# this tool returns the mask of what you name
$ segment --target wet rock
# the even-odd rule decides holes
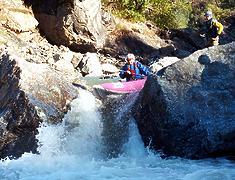
[[[136,96],[132,94],[130,95],[115,95],[107,97],[100,108],[100,111],[102,116],[103,126],[103,130],[102,135],[105,148],[103,153],[104,157],[111,158],[115,158],[119,156],[122,152],[123,150],[123,144],[127,143],[129,131],[128,133],[129,127],[128,126],[130,122],[132,115],[132,107],[135,101],[136,97]]]
[[[59,122],[63,119],[64,114],[67,110],[68,103],[72,101],[77,95],[77,89],[72,85],[72,81],[76,78],[75,73],[66,71],[66,67],[62,71],[54,70],[47,64],[37,64],[28,62],[20,58],[17,58],[16,61],[18,65],[21,69],[21,77],[20,84],[22,89],[26,93],[29,98],[31,103],[39,109],[42,114],[45,114],[46,119],[43,120],[54,123]]]
[[[35,109],[30,102],[24,91],[21,90],[19,85],[20,77],[20,68],[16,66],[15,60],[10,60],[8,55],[5,54],[1,56],[0,63],[0,159],[8,156],[13,157],[17,157],[21,156],[25,152],[32,152],[36,153],[37,145],[37,141],[35,137],[37,133],[37,128],[41,121]]]
[[[139,129],[146,146],[151,144],[154,149],[158,150],[160,149],[167,155],[179,156],[189,158],[204,158],[212,156],[221,156],[230,155],[234,156],[235,142],[235,116],[234,112],[235,106],[235,76],[234,72],[235,68],[235,42],[226,45],[213,47],[197,51],[190,56],[166,68],[160,76],[151,76],[147,81],[142,93],[137,110],[136,118],[138,123]]]

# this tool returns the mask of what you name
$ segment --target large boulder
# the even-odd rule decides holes
[[[102,48],[105,41],[105,33],[104,28],[102,23],[101,12],[101,0],[85,0],[81,1],[77,0],[63,1],[52,0],[42,1],[33,0],[31,1],[25,0],[26,5],[32,6],[35,16],[39,22],[39,26],[40,30],[44,33],[48,40],[53,43],[59,45],[64,45],[76,51],[83,52],[93,52],[100,48]]]
[[[33,14],[31,9],[27,8],[24,6],[22,1],[21,0],[17,0],[11,1],[1,0],[0,5],[1,12],[0,19],[0,24],[5,27],[13,31],[18,32],[23,32],[35,30],[38,24],[38,22],[35,18]]]
[[[17,157],[21,156],[24,152],[32,152],[36,153],[37,145],[37,141],[35,136],[37,133],[37,128],[40,122],[55,123],[61,122],[64,115],[68,110],[70,102],[77,97],[78,92],[76,87],[72,85],[74,78],[73,73],[65,73],[62,68],[62,71],[54,70],[49,64],[29,62],[23,59],[11,48],[5,48],[2,53],[0,59],[0,158],[3,158],[7,156]]]
[[[152,76],[148,79],[140,97],[136,113],[136,117],[140,132],[143,138],[145,145],[151,144],[154,149],[161,150],[167,155],[179,156],[189,158],[205,158],[211,156],[235,155],[235,112],[234,114],[235,104],[235,42],[229,44],[209,48],[197,51],[189,57],[177,62],[164,70],[160,76]]]
[[[20,86],[22,90],[26,93],[29,98],[30,102],[35,106],[38,111],[42,116],[44,121],[52,122],[53,123],[61,121],[64,116],[64,113],[67,112],[69,103],[77,97],[77,88],[72,85],[72,83],[75,77],[73,76],[72,72],[69,74],[62,71],[54,70],[47,64],[39,64],[28,62],[20,58],[15,57],[15,59],[22,72],[21,73]]]
[[[36,110],[31,104],[25,93],[21,90],[19,86],[20,74],[20,68],[16,66],[16,62],[14,60],[10,61],[8,55],[3,55],[0,60],[0,159],[9,156],[18,157],[25,152],[36,152],[37,146],[37,142],[35,136],[37,133],[37,128],[41,120],[37,114]]]

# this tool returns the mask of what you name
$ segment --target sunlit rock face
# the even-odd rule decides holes
[[[54,70],[47,64],[39,64],[28,62],[20,58],[16,57],[16,61],[22,72],[21,73],[20,86],[22,90],[26,93],[32,103],[43,117],[45,121],[51,122],[53,123],[60,122],[68,108],[68,104],[74,99],[76,98],[77,94],[77,88],[72,85],[73,77],[71,72],[70,76],[63,73],[63,71]]]
[[[33,30],[37,27],[38,23],[38,22],[35,18],[31,9],[30,8],[26,8],[23,4],[23,1],[19,0],[9,1],[5,0],[1,0],[0,5],[1,12],[0,17],[0,24],[5,27],[11,30],[11,31],[20,32],[24,32]]]
[[[153,148],[162,150],[165,154],[190,158],[203,158],[213,156],[234,155],[235,145],[235,112],[234,114],[235,105],[235,42],[221,46],[218,46],[205,49],[196,52],[190,56],[170,66],[161,72],[159,76],[153,76],[149,77],[142,92],[137,109],[136,117],[141,135],[146,145],[151,144]]]
[[[9,55],[3,55],[0,60],[0,158],[3,158],[7,156],[18,157],[25,152],[36,152],[37,142],[35,136],[37,133],[36,129],[39,125],[40,120],[35,109],[26,96],[24,90],[23,92],[19,86],[20,74],[20,68],[16,66],[16,62],[13,60],[9,60]]]
[[[63,73],[63,71],[54,70],[49,64],[39,64],[27,61],[21,58],[17,54],[12,52],[12,49],[6,49],[1,53],[0,64],[0,143],[0,158],[8,156],[18,157],[25,152],[30,152],[28,151],[36,152],[37,145],[37,141],[35,137],[40,122],[56,123],[61,122],[69,107],[69,103],[76,98],[78,93],[77,88],[72,85],[73,78]]]
[[[53,43],[59,45],[63,45],[67,46],[76,51],[83,52],[91,52],[103,47],[105,40],[105,33],[104,28],[102,23],[101,12],[101,0],[83,0],[85,1],[73,0],[67,1],[51,0],[43,1],[25,0],[25,5],[32,6],[35,16],[39,22],[39,27],[48,39]]]

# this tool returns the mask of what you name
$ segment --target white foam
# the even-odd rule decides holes
[[[39,148],[40,154],[25,153],[22,157],[16,160],[11,160],[7,159],[0,163],[0,179],[3,180],[89,180],[103,180],[107,179],[118,180],[170,180],[174,179],[193,180],[209,179],[214,180],[219,179],[232,180],[235,176],[235,164],[223,159],[211,160],[211,159],[196,161],[180,159],[181,158],[162,159],[156,154],[145,148],[142,141],[133,118],[130,120],[129,129],[129,139],[123,146],[123,154],[116,158],[110,159],[103,159],[100,152],[102,148],[102,142],[101,134],[103,129],[100,116],[95,105],[95,99],[91,94],[85,91],[81,91],[79,98],[72,103],[71,111],[66,116],[63,124],[57,125],[52,125],[48,126],[44,124],[39,129],[39,133],[38,137],[42,146]]]

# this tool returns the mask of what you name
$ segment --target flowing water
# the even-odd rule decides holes
[[[145,148],[140,136],[134,119],[130,117],[127,129],[128,135],[126,140],[122,145],[119,155],[114,158],[106,158],[109,156],[104,153],[106,147],[103,140],[103,122],[96,106],[95,99],[89,92],[81,91],[79,98],[73,101],[71,110],[66,116],[62,124],[58,125],[42,125],[39,129],[39,133],[38,138],[40,142],[39,154],[26,153],[20,158],[16,160],[12,160],[6,159],[0,163],[0,179],[3,180],[91,180],[103,180],[107,179],[112,180],[178,180],[230,180],[235,179],[235,163],[225,159],[210,159],[194,161],[177,158],[161,159],[158,153],[151,152],[148,148]],[[123,113],[123,108],[121,108],[119,113]]]

